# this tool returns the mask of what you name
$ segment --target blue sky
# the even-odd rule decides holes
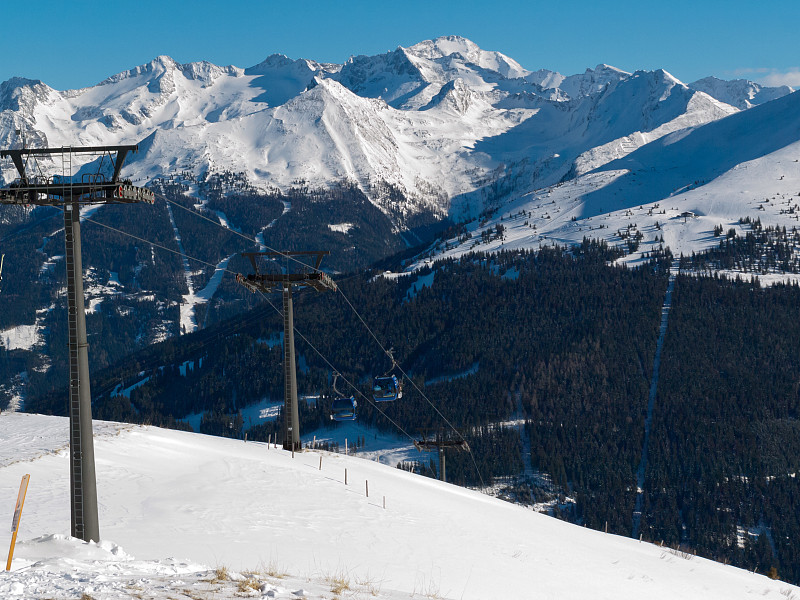
[[[180,62],[206,60],[220,65],[252,66],[273,53],[328,62],[342,62],[354,54],[377,54],[439,36],[455,34],[469,38],[484,49],[501,51],[532,71],[544,67],[569,75],[604,62],[628,71],[663,68],[687,83],[708,75],[729,79],[744,77],[772,85],[784,83],[800,88],[800,0],[767,0],[759,2],[705,0],[660,2],[636,1],[472,1],[364,0],[196,1],[143,0],[125,3],[90,0],[37,0],[33,2],[3,2],[4,29],[0,38],[0,82],[16,75],[41,80],[57,89],[81,88],[165,54]]]

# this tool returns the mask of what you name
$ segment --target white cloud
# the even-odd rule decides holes
[[[781,70],[773,68],[748,68],[736,69],[730,73],[737,78],[745,78],[765,86],[774,87],[786,85],[796,89],[800,88],[800,67],[791,67]]]
[[[790,86],[796,89],[800,87],[800,68],[794,67],[783,72],[777,71],[773,71],[759,79],[759,83],[768,86],[781,86],[783,85]]]
[[[754,74],[757,75],[766,74],[770,73],[774,71],[773,69],[765,68],[739,68],[741,69],[736,69],[731,72],[733,76],[738,77],[752,78]]]

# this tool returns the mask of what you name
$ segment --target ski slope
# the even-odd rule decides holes
[[[595,599],[754,598],[780,600],[800,596],[800,589],[761,575],[632,540],[585,529],[482,494],[415,475],[368,460],[317,452],[290,453],[260,444],[140,426],[96,422],[96,446],[101,544],[86,544],[69,538],[67,422],[64,418],[5,413],[0,416],[0,508],[10,522],[21,476],[32,474],[11,573],[0,574],[0,598],[76,598],[84,594],[96,598],[230,598],[243,596],[281,598],[449,598],[456,599],[523,598]]]

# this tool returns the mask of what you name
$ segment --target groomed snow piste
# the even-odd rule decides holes
[[[259,597],[284,598],[426,598],[489,599],[509,598],[710,599],[752,598],[781,600],[800,596],[800,589],[767,577],[637,541],[581,528],[481,494],[354,457],[316,452],[290,453],[263,445],[148,427],[95,423],[101,544],[88,544],[69,538],[67,419],[7,412],[0,416],[0,517],[10,524],[21,476],[29,472],[31,479],[11,573],[0,573],[1,598],[208,598]]]

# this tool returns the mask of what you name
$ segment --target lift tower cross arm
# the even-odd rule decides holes
[[[154,193],[146,188],[133,186],[130,181],[120,181],[119,176],[127,153],[138,151],[138,145],[102,146],[79,147],[12,149],[0,151],[0,158],[11,158],[19,174],[19,181],[0,189],[0,203],[61,206],[68,202],[74,202],[81,204],[147,202],[152,204],[154,200]],[[62,171],[72,168],[72,155],[77,154],[93,154],[103,156],[116,153],[113,173],[109,180],[101,173],[84,173],[80,180],[75,180],[71,173],[67,174]],[[40,155],[49,157],[61,155],[62,175],[59,179],[52,178],[31,177],[27,168],[27,163],[32,157],[35,163]]]
[[[137,145],[127,146],[108,146],[14,149],[0,151],[0,158],[10,158],[19,174],[19,180],[0,189],[0,204],[13,204],[55,206],[64,211],[70,368],[69,372],[70,466],[71,536],[88,541],[100,542],[94,455],[90,384],[81,252],[80,219],[80,206],[91,204],[154,202],[153,191],[132,185],[130,181],[119,181],[122,164],[128,153],[137,150]],[[99,172],[103,160],[99,162],[97,173],[84,173],[78,181],[72,172],[72,158],[74,154],[94,154],[109,157],[116,152],[113,174],[110,179]],[[45,157],[59,156],[61,160],[61,176],[31,176],[27,171],[28,162],[34,162],[37,174],[42,172],[37,161],[40,156]]]

